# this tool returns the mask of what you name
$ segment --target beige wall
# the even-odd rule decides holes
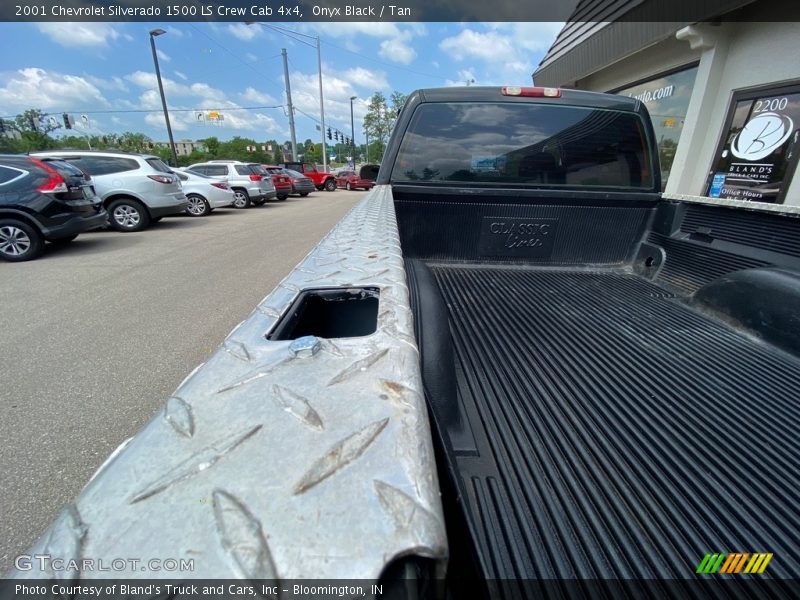
[[[576,88],[597,91],[608,91],[699,60],[700,65],[680,142],[666,192],[694,195],[704,194],[706,182],[722,132],[733,92],[775,83],[800,80],[800,22],[743,22],[693,26],[697,34],[684,39],[668,38],[573,83]],[[800,206],[800,173],[794,178],[783,203]]]
[[[678,186],[672,190],[678,193],[701,194],[704,190],[706,180],[725,124],[725,120],[733,92],[775,83],[782,83],[800,80],[800,22],[772,23],[727,23],[719,27],[724,49],[717,82],[705,88],[705,93],[709,96],[711,109],[700,112],[694,128],[696,139],[702,141],[697,147],[696,168],[686,168]],[[800,178],[796,173],[783,204],[800,205]],[[695,86],[695,94],[702,89],[699,75]],[[704,61],[708,52],[704,52]]]

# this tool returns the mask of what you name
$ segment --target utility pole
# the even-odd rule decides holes
[[[353,101],[358,97],[353,95],[350,99],[351,125],[351,155],[353,167],[355,170],[356,158],[356,151],[354,135],[354,126],[353,105]]]
[[[321,131],[323,166],[324,171],[327,171],[327,152],[325,138],[325,129],[324,106],[323,92],[322,69],[320,43],[320,37],[316,35],[316,46],[318,62],[319,74],[320,111],[321,119]]]
[[[289,76],[287,52],[285,48],[282,48],[282,54],[284,70],[286,92],[288,108],[291,139],[293,160],[297,160],[297,151],[295,127],[290,82]]]

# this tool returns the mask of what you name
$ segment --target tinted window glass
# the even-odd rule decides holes
[[[68,162],[61,160],[46,160],[47,164],[53,168],[65,178],[75,177],[75,176],[83,178],[84,174],[78,167]]]
[[[223,165],[206,165],[203,170],[206,175],[213,176],[224,176],[228,175],[228,170],[227,166]]]
[[[234,165],[236,172],[240,175],[245,175],[249,176],[252,173],[251,168],[249,165]]]
[[[192,168],[194,169],[188,169],[183,173],[187,173],[201,178],[207,179],[211,178],[210,177],[202,172],[197,168]]]
[[[150,158],[145,161],[157,171],[165,173],[172,173],[172,170],[161,160],[157,158]]]
[[[91,175],[103,175],[127,171],[136,170],[139,166],[137,161],[132,159],[117,157],[89,156],[81,156],[79,157],[70,157],[65,159],[74,164]]]
[[[391,177],[392,182],[472,183],[507,185],[514,184],[541,186],[582,186],[637,188],[653,188],[652,170],[644,143],[646,138],[641,120],[633,113],[568,106],[525,103],[464,103],[425,103],[416,109],[402,143]]]
[[[294,178],[304,178],[303,174],[291,169],[285,169],[285,172],[290,176]]]
[[[0,167],[0,185],[1,185],[13,179],[24,174],[22,171],[1,166]]]

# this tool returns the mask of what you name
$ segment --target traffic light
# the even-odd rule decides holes
[[[74,120],[72,116],[66,113],[63,113],[63,117],[64,125],[66,129],[72,129],[74,124]]]
[[[339,133],[337,130],[334,135],[336,141],[339,141]]]
[[[327,131],[327,137],[330,141],[332,139],[332,135],[331,128],[328,128]]]

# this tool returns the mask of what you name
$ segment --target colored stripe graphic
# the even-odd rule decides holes
[[[712,574],[717,572],[726,556],[724,553],[716,553],[710,554],[711,553],[705,555],[705,556],[698,567],[695,573]]]
[[[737,574],[741,573],[744,567],[744,574],[762,574],[766,569],[773,556],[773,553],[707,553],[703,558],[696,570],[697,574]]]
[[[750,574],[760,574],[764,572],[772,557],[773,557],[773,553],[757,553],[753,555],[744,572]]]

